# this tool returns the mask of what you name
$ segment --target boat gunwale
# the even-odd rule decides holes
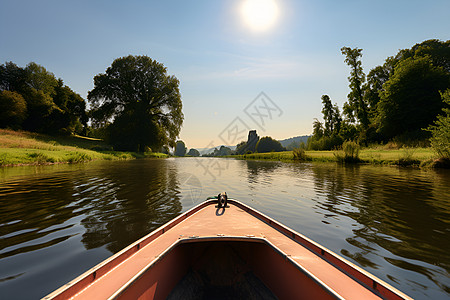
[[[290,228],[245,204],[235,199],[227,199],[232,203],[236,204],[252,215],[278,231],[307,249],[340,271],[348,276],[373,293],[383,298],[385,297],[379,289],[380,286],[384,288],[386,292],[400,299],[414,299],[367,271],[335,253],[331,250]],[[371,286],[354,276],[359,274],[362,275],[372,283]],[[343,269],[342,265],[349,267],[352,272],[351,273],[347,270]],[[333,260],[329,260],[331,256]]]
[[[295,261],[287,254],[277,247],[266,238],[258,237],[234,236],[227,235],[225,236],[207,236],[186,238],[182,238],[177,240],[156,258],[147,265],[138,273],[134,276],[111,296],[107,300],[113,300],[118,299],[121,295],[123,293],[143,276],[147,272],[167,255],[176,247],[185,244],[211,242],[225,242],[229,241],[234,242],[242,242],[259,243],[267,245],[279,255],[292,264],[300,271],[316,283],[331,296],[336,299],[343,300],[345,299],[334,290],[315,276],[305,268]]]
[[[117,267],[131,257],[141,249],[150,243],[170,229],[189,217],[193,214],[210,205],[215,200],[207,200],[197,205],[168,222],[162,225],[148,234],[116,253],[110,256],[93,267],[84,272],[69,282],[63,285],[49,294],[43,297],[42,300],[57,299],[70,290],[78,285],[82,285],[69,297],[72,298],[87,288],[93,283]],[[104,268],[109,268],[104,273],[100,272]],[[87,281],[90,277],[92,279],[88,282],[83,283],[83,281]],[[65,299],[68,297],[63,297],[60,299]],[[101,273],[100,276],[96,273]]]
[[[235,205],[279,232],[303,247],[304,247],[373,293],[384,298],[386,293],[399,299],[412,299],[412,298],[365,270],[323,246],[290,228],[271,218],[251,207],[237,200],[229,198],[227,203]],[[43,298],[43,300],[56,299],[67,299],[63,295],[72,289],[76,290],[68,297],[72,298],[83,291],[95,282],[110,272],[131,257],[141,249],[159,237],[164,233],[199,211],[210,205],[217,203],[217,199],[212,198],[202,202],[168,222],[164,224],[150,233],[99,263],[69,282],[65,284]],[[372,284],[364,282],[356,276],[361,274],[364,279]],[[178,239],[172,246],[177,243]]]

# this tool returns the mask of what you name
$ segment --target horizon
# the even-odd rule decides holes
[[[0,46],[0,63],[11,61],[20,66],[35,62],[43,66],[86,100],[88,91],[92,90],[94,76],[105,71],[116,58],[128,55],[145,55],[166,65],[169,74],[179,78],[185,117],[179,139],[183,140],[188,148],[208,148],[209,144],[234,146],[243,135],[246,141],[248,129],[256,129],[259,135],[281,140],[311,134],[313,118],[321,119],[321,96],[327,94],[340,108],[347,99],[349,69],[340,50],[343,46],[363,48],[362,62],[365,74],[401,49],[405,49],[428,39],[450,40],[450,20],[447,16],[450,6],[450,2],[441,0],[428,3],[417,1],[379,1],[375,3],[347,3],[282,0],[269,0],[271,9],[258,11],[259,15],[252,14],[256,9],[242,8],[246,2],[234,0],[225,2],[155,2],[135,1],[124,3],[113,1],[81,1],[74,3],[47,2],[43,4],[32,1],[4,1],[0,13],[0,32],[3,40]],[[236,142],[228,145],[222,141]]]

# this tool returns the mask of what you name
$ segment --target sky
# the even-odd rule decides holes
[[[203,148],[225,144],[234,145],[247,138],[247,131],[255,128],[260,136],[270,136],[278,140],[311,133],[313,118],[321,119],[321,96],[326,94],[341,108],[347,97],[349,69],[340,50],[343,46],[363,48],[363,67],[366,74],[374,67],[382,64],[387,57],[428,39],[438,39],[445,41],[450,39],[450,0],[415,1],[389,0],[366,1],[362,0],[258,0],[273,2],[269,12],[244,14],[242,8],[246,0],[122,1],[46,0],[38,1],[0,0],[0,63],[11,61],[23,67],[32,61],[43,66],[84,98],[93,87],[94,76],[105,71],[116,58],[130,55],[146,55],[164,64],[170,74],[179,78],[183,105],[184,121],[180,136],[188,148]],[[262,23],[249,25],[252,16]]]

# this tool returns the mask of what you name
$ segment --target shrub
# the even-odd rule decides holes
[[[342,146],[342,149],[334,152],[334,156],[336,157],[339,162],[350,163],[357,163],[361,161],[359,157],[360,145],[357,143],[353,141],[345,141]]]
[[[450,90],[445,91],[447,92],[441,94],[444,103],[448,106],[443,109],[444,115],[439,115],[433,125],[430,126],[426,129],[431,132],[432,136],[430,140],[431,145],[440,157],[445,159],[450,160],[450,108],[447,108],[450,104]]]
[[[293,151],[293,158],[294,160],[303,161],[308,161],[312,159],[308,156],[306,154],[305,150],[302,148],[294,148]]]

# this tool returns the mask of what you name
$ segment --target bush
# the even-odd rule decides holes
[[[426,129],[431,132],[432,136],[430,140],[431,145],[440,157],[445,159],[450,160],[450,108],[447,108],[450,104],[450,90],[445,91],[447,92],[441,94],[442,99],[447,106],[446,108],[443,109],[444,115],[439,115],[433,125],[430,126]]]
[[[294,160],[303,161],[310,161],[311,159],[308,155],[307,157],[305,150],[302,148],[294,148],[293,151],[293,158]]]
[[[336,157],[339,162],[350,163],[357,163],[361,161],[359,157],[360,145],[357,143],[353,141],[345,141],[342,146],[342,149],[334,152],[335,157]]]

